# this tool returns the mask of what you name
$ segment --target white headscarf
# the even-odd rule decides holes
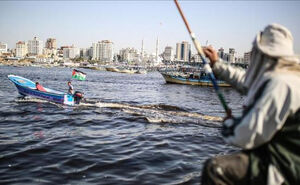
[[[244,87],[249,90],[245,101],[246,106],[250,104],[254,101],[254,97],[257,91],[261,86],[268,79],[267,76],[275,75],[273,74],[281,70],[277,68],[283,68],[283,64],[291,64],[299,70],[299,58],[294,54],[293,47],[293,39],[290,31],[286,28],[278,24],[271,24],[266,27],[263,32],[260,32],[256,37],[254,41],[251,55],[250,64],[245,76]]]

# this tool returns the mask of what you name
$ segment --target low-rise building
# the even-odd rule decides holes
[[[0,42],[0,53],[7,53],[7,49],[8,47],[6,43],[4,43]]]

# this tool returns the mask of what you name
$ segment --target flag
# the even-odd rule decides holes
[[[86,74],[83,72],[79,71],[75,69],[73,69],[72,74],[72,78],[74,79],[81,80],[85,80],[86,78]]]

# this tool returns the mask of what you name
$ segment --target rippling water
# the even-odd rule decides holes
[[[124,74],[100,71],[84,70],[87,74],[87,81],[73,81],[74,89],[85,92],[86,102],[76,107],[68,107],[30,98],[20,100],[16,88],[7,78],[7,74],[15,74],[36,81],[47,87],[67,92],[67,82],[70,78],[72,69],[64,68],[7,67],[0,66],[0,184],[199,184],[203,163],[209,157],[234,151],[236,149],[223,142],[220,134],[221,118],[224,114],[219,102],[212,88],[207,87],[167,84],[159,73],[139,74]],[[242,97],[230,88],[224,88],[224,92],[227,100],[236,114],[241,108]]]

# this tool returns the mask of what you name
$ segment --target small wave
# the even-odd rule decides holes
[[[145,118],[148,122],[153,123],[198,123],[203,125],[204,122],[205,126],[209,125],[213,127],[220,127],[220,122],[223,121],[221,117],[206,115],[201,114],[193,112],[189,112],[184,109],[175,106],[162,104],[152,105],[137,105],[118,103],[100,102],[94,100],[94,102],[82,103],[78,106],[93,107],[104,108],[119,109],[126,113]]]
[[[63,105],[55,103],[56,102],[51,102],[49,101],[36,98],[26,97],[22,98],[15,99],[15,102],[20,103],[46,103],[54,105],[61,108],[63,107]]]
[[[179,114],[175,114],[174,112],[170,114],[157,111],[157,112],[152,110],[151,112],[145,111],[139,110],[141,111],[127,109],[123,109],[123,112],[137,116],[145,118],[149,123],[162,123],[181,124],[197,124],[202,126],[215,128],[219,128],[221,127],[221,123],[219,117],[206,116],[198,117],[192,117],[191,115],[187,116],[183,116]],[[209,119],[206,118],[208,117]]]
[[[162,104],[158,104],[156,105],[146,105],[140,106],[141,108],[150,109],[159,109],[167,111],[188,111],[184,109],[179,107],[170,105]]]
[[[212,123],[218,123],[222,121],[221,117],[207,115],[199,114],[201,113],[189,112],[182,108],[176,106],[163,104],[149,105],[137,105],[122,103],[105,102],[101,102],[96,99],[86,99],[78,105],[75,105],[75,108],[89,107],[102,108],[119,109],[126,113],[145,118],[148,122],[153,123],[199,123],[200,121],[205,122],[203,121],[208,121]],[[17,99],[16,102],[20,102],[22,103],[27,102],[44,103],[48,103],[53,104],[59,107],[64,107],[62,105],[44,100],[34,98],[30,98],[24,97],[26,98]]]

